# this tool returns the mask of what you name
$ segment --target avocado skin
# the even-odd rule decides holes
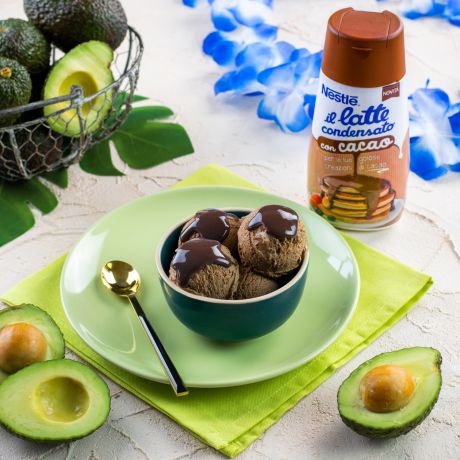
[[[339,412],[342,421],[349,427],[357,433],[363,436],[374,439],[381,439],[394,438],[406,434],[423,422],[432,410],[438,399],[442,384],[442,377],[440,372],[441,383],[436,393],[435,393],[426,410],[418,416],[415,417],[403,427],[391,429],[383,429],[373,426],[366,426],[348,418],[342,414],[339,398],[341,388],[351,375],[368,365],[368,361],[366,361],[353,371],[347,379],[345,379],[339,389],[337,397]],[[442,362],[442,357],[439,351],[433,348],[432,349],[436,355],[436,365],[439,370]],[[374,359],[382,355],[376,355],[373,359]]]
[[[118,48],[126,34],[128,25],[126,15],[122,6],[118,0],[80,0],[76,1],[62,0],[24,0],[24,8],[29,20],[37,26],[57,47],[66,52],[81,43],[92,40],[104,41],[110,45],[112,49]]]
[[[104,396],[107,400],[107,406],[104,420],[100,423],[91,427],[84,431],[80,431],[77,435],[64,437],[61,439],[58,437],[51,439],[41,436],[38,434],[30,434],[25,436],[17,432],[14,426],[0,419],[0,425],[15,436],[26,440],[30,440],[43,443],[51,443],[72,441],[83,438],[93,433],[103,425],[108,417],[111,409],[111,398],[110,391],[106,383],[101,378],[100,380],[105,384],[104,389]],[[53,365],[53,363],[70,363],[67,365],[89,369],[89,367],[77,361],[66,359],[56,359],[32,364],[21,370],[9,376],[4,382],[11,379],[15,379],[15,381],[21,381],[22,374],[26,369],[28,372],[36,370],[39,371],[44,365],[48,367]],[[90,369],[93,373],[95,372]]]
[[[21,19],[10,18],[5,20],[0,20],[0,56],[15,59],[27,69],[32,77],[36,74],[40,74],[46,71],[49,67],[51,49],[50,44],[40,30],[31,23]]]
[[[11,77],[7,78],[0,76],[0,110],[14,107],[26,104],[29,102],[32,90],[32,83],[31,78],[26,68],[15,60],[7,58],[0,57],[0,70],[4,68],[10,68],[12,72]],[[19,118],[20,114],[14,114],[16,115],[0,116],[0,127],[14,123]]]

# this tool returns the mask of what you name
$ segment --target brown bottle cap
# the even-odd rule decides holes
[[[325,42],[322,66],[322,70],[325,75],[333,80],[343,84],[355,87],[374,87],[383,86],[401,80],[405,73],[405,55],[403,25],[399,17],[389,11],[377,12],[358,11],[351,8],[345,8],[334,13],[329,19]]]

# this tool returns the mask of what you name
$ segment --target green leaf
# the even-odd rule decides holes
[[[144,96],[135,94],[133,98],[133,102],[137,102],[145,100],[149,99],[148,98]]]
[[[80,163],[80,167],[86,172],[104,176],[120,176],[125,175],[115,167],[112,162],[109,143],[108,141],[103,141],[93,146],[90,150],[86,152]]]
[[[144,107],[133,108],[126,121],[109,139],[98,144],[85,154],[80,163],[82,169],[89,173],[100,175],[118,175],[122,174],[113,165],[110,155],[109,141],[113,142],[120,158],[132,168],[139,169],[145,169],[187,154],[193,153],[193,147],[189,138],[183,127],[175,123],[159,121],[174,115],[169,108],[161,106],[146,106]]]
[[[56,171],[50,172],[45,173],[41,175],[42,178],[64,189],[68,187],[68,173],[67,168],[63,168],[61,169]]]
[[[117,95],[117,97],[113,105],[113,107],[117,110],[119,110],[124,101],[126,101],[130,98],[128,93],[123,91],[119,91]],[[133,101],[134,103],[142,101],[149,99],[148,98],[141,95],[136,95],[136,93],[133,97]]]
[[[140,169],[145,169],[173,159],[193,152],[193,148],[187,135],[184,129],[179,125],[171,123],[151,123],[147,122],[129,130],[122,129],[116,132],[113,138],[115,145],[120,156],[131,168]]]
[[[0,180],[0,245],[6,244],[24,233],[34,226],[35,220],[29,205],[33,205],[42,212],[46,214],[52,211],[58,204],[57,199],[53,193],[43,184],[35,178],[28,181],[10,182]]]

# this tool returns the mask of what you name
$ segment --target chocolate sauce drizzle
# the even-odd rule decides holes
[[[298,228],[298,214],[290,208],[278,205],[266,205],[268,206],[261,207],[255,216],[251,220],[248,225],[248,230],[253,230],[263,225],[264,225],[268,233],[279,239],[291,238],[296,236]]]
[[[194,234],[198,234],[202,238],[214,240],[221,242],[228,236],[230,227],[228,220],[229,213],[216,209],[205,209],[207,210],[200,211],[196,213],[192,221],[182,229],[180,236],[180,242],[187,242]]]
[[[177,277],[177,281],[180,286],[186,286],[191,275],[207,265],[214,264],[228,268],[233,263],[223,253],[221,249],[221,245],[217,240],[201,239],[194,239],[184,243],[182,246],[177,249],[171,263],[171,267],[176,271]]]

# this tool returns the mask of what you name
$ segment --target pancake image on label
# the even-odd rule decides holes
[[[393,208],[395,193],[392,189],[389,181],[385,179],[363,175],[357,175],[355,176],[347,175],[345,176],[327,176],[323,178],[321,185],[321,192],[322,200],[318,207],[326,216],[330,216],[346,222],[375,222],[384,219],[390,212]]]

